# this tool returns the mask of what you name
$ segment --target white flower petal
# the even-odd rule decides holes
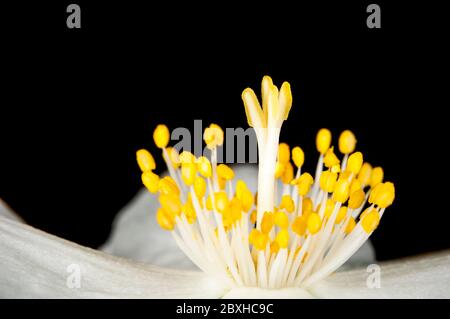
[[[4,201],[0,199],[0,216],[8,218],[19,222],[24,223],[23,219],[16,214]]]
[[[367,283],[368,277],[374,272],[368,272],[366,268],[355,270],[335,273],[323,281],[316,284],[308,290],[314,295],[323,298],[450,298],[450,250],[438,253],[431,254],[410,258],[406,258],[389,262],[383,262],[379,263],[380,269],[380,288],[368,288]]]
[[[0,216],[0,297],[7,298],[215,298],[224,295],[224,290],[212,280],[199,272],[175,271],[138,263],[134,263],[87,248],[78,245],[45,233],[29,226]],[[80,288],[68,288],[76,286],[77,268],[81,273]]]

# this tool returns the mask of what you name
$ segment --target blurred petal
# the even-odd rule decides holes
[[[323,298],[450,298],[450,251],[445,251],[437,253],[430,254],[388,262],[380,262],[380,288],[368,288],[367,284],[368,276],[375,274],[372,272],[368,272],[367,268],[363,268],[355,270],[340,272],[334,274],[310,288],[309,291],[316,296]]]
[[[366,267],[370,264],[376,263],[375,251],[369,239],[361,247],[351,258],[347,260],[345,264],[340,267],[337,271],[343,271],[352,269],[357,268]]]
[[[120,258],[115,257],[75,244],[6,218],[0,216],[0,298],[7,298],[215,298],[223,295],[223,289],[212,280],[199,272],[192,272],[168,270],[153,266],[130,262]],[[80,274],[80,287],[77,288],[76,274]]]
[[[5,217],[19,222],[24,223],[23,219],[16,214],[5,202],[0,199],[0,215],[1,217]]]

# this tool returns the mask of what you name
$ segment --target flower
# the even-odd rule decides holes
[[[169,232],[161,230],[155,223],[157,198],[146,190],[142,190],[133,201],[118,214],[111,237],[100,251],[87,248],[43,232],[25,224],[0,201],[0,298],[218,298],[222,297],[237,298],[303,298],[310,295],[320,298],[446,298],[450,297],[448,289],[450,278],[449,270],[450,262],[450,251],[389,262],[380,263],[382,284],[380,289],[368,289],[366,285],[367,275],[366,266],[375,262],[373,252],[370,246],[366,245],[348,261],[354,263],[353,268],[338,272],[311,287],[308,292],[292,289],[278,289],[274,290],[249,288],[226,290],[203,273],[194,270],[194,266],[179,250],[169,236]],[[81,288],[67,287],[68,265],[76,264],[81,267]],[[239,178],[251,177],[254,173],[251,168],[244,169],[239,168],[234,171]],[[159,243],[154,245],[148,243]]]
[[[166,148],[169,140],[169,129],[163,124],[158,125],[154,133],[154,142],[162,150],[162,154],[171,175],[161,178],[153,172],[155,168],[153,156],[147,150],[138,150],[137,161],[142,171],[142,182],[151,193],[158,193],[161,206],[157,211],[156,218],[161,228],[170,232],[177,245],[198,268],[219,281],[227,288],[254,287],[275,289],[295,287],[307,288],[328,276],[348,260],[364,243],[377,227],[386,208],[391,205],[395,197],[395,189],[392,182],[383,182],[383,172],[381,168],[372,169],[369,163],[364,163],[362,152],[354,152],[356,145],[356,136],[347,129],[339,137],[339,150],[344,156],[342,163],[334,151],[331,132],[324,128],[319,131],[316,138],[317,149],[320,154],[314,179],[309,173],[301,173],[305,155],[299,145],[293,148],[292,157],[296,170],[291,162],[291,151],[289,145],[279,142],[281,127],[288,116],[293,101],[289,83],[284,82],[278,90],[270,77],[265,76],[262,81],[262,100],[260,104],[253,90],[248,88],[243,91],[242,97],[248,122],[255,130],[258,143],[259,157],[257,195],[251,191],[244,180],[240,179],[233,183],[235,173],[231,167],[217,163],[217,149],[224,141],[222,129],[216,124],[211,124],[204,132],[204,140],[211,153],[211,160],[203,156],[197,159],[190,151],[184,151],[178,156],[170,156]],[[369,206],[364,210],[367,200]],[[180,160],[174,163],[173,158]]]
[[[203,135],[212,154],[211,160],[185,152],[179,154],[169,146],[169,129],[159,124],[154,135],[155,144],[161,149],[169,171],[168,177],[154,174],[155,162],[149,151],[138,150],[137,159],[142,172],[142,181],[148,191],[142,191],[119,215],[112,235],[101,251],[89,249],[45,233],[27,225],[0,200],[0,297],[39,298],[45,297],[110,298],[306,298],[313,297],[336,298],[387,298],[450,297],[449,252],[379,264],[382,282],[380,289],[369,289],[366,284],[368,275],[365,266],[375,261],[366,240],[378,225],[386,207],[392,204],[395,194],[393,183],[383,182],[383,171],[364,162],[361,152],[354,152],[356,139],[351,131],[345,131],[339,140],[339,150],[345,155],[341,163],[331,146],[331,132],[325,129],[319,131],[316,142],[320,154],[315,176],[300,171],[306,157],[300,147],[294,147],[291,153],[288,145],[278,141],[282,122],[286,119],[292,103],[289,84],[284,83],[278,91],[269,77],[264,77],[262,85],[262,108],[252,90],[246,89],[242,94],[249,124],[255,128],[258,140],[260,158],[258,172],[252,167],[231,167],[217,163],[216,150],[223,142],[223,131],[213,123]],[[359,259],[359,268],[334,272],[346,261]],[[176,266],[182,270],[167,269]],[[367,200],[369,208],[363,210]],[[290,163],[291,157],[297,169]]]

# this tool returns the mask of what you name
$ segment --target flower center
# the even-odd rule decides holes
[[[196,158],[192,153],[184,151],[180,154],[168,145],[170,133],[166,125],[157,125],[153,136],[156,146],[160,148],[169,171],[169,176],[160,177],[153,172],[156,166],[152,155],[144,149],[137,151],[137,160],[142,172],[142,182],[151,193],[159,193],[160,207],[156,214],[157,221],[163,229],[170,231],[179,247],[201,270],[222,280],[230,287],[256,287],[269,288],[306,287],[325,277],[337,269],[359,249],[377,227],[386,207],[392,204],[395,196],[394,184],[387,182],[383,183],[383,170],[364,161],[361,152],[355,152],[356,140],[352,132],[347,130],[341,133],[339,140],[339,151],[344,155],[341,163],[331,144],[331,131],[322,128],[316,136],[316,146],[320,154],[314,178],[308,173],[301,171],[304,161],[304,153],[298,145],[292,149],[285,143],[278,144],[282,123],[287,119],[292,103],[290,86],[286,81],[279,90],[267,75],[262,82],[262,108],[253,90],[244,89],[242,96],[249,125],[254,128],[258,142],[259,161],[257,193],[253,194],[243,180],[234,181],[234,170],[227,165],[217,163],[217,147],[223,144],[223,131],[218,125],[212,124],[204,131],[204,139],[211,152],[211,160],[203,156]]]

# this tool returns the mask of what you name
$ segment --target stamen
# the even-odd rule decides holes
[[[151,171],[155,169],[156,165],[153,157],[147,150],[143,149],[137,151],[136,156],[138,164],[142,172]]]
[[[157,147],[162,149],[166,147],[167,146],[169,141],[170,135],[169,131],[166,125],[161,124],[159,125],[158,125],[154,131],[153,136],[153,138]]]
[[[301,171],[306,156],[299,145],[291,149],[287,143],[279,143],[280,128],[288,116],[292,103],[290,84],[286,82],[278,89],[267,75],[261,82],[261,105],[252,89],[243,90],[242,97],[248,122],[255,130],[258,142],[259,158],[258,185],[254,194],[243,180],[234,181],[235,173],[231,167],[217,162],[217,148],[223,144],[224,138],[223,130],[216,124],[212,124],[204,130],[203,138],[211,153],[211,159],[184,151],[180,154],[169,145],[170,132],[166,125],[158,125],[153,134],[155,145],[161,149],[170,176],[160,177],[154,173],[156,165],[152,155],[146,149],[137,151],[136,156],[143,184],[150,192],[159,194],[160,207],[156,213],[156,219],[161,228],[170,232],[180,249],[203,271],[218,278],[231,288],[238,286],[258,287],[274,289],[286,287],[306,287],[327,276],[343,264],[369,237],[378,226],[386,208],[392,204],[395,197],[395,188],[391,182],[383,182],[384,174],[382,167],[374,167],[363,161],[362,152],[355,152],[356,138],[349,129],[341,133],[338,143],[339,151],[344,155],[342,160],[337,156],[331,143],[332,137],[329,129],[321,129],[316,136],[316,147],[320,154],[314,178],[311,174]],[[280,197],[276,196],[276,184],[281,181]]]
[[[376,167],[374,168],[373,168],[370,180],[370,184],[371,188],[373,188],[377,185],[383,181],[384,175],[383,169],[380,167]]]
[[[341,170],[345,171],[347,166],[348,156],[354,151],[356,144],[357,141],[353,133],[349,130],[344,130],[341,134],[339,138],[339,150],[344,156],[342,163]]]

